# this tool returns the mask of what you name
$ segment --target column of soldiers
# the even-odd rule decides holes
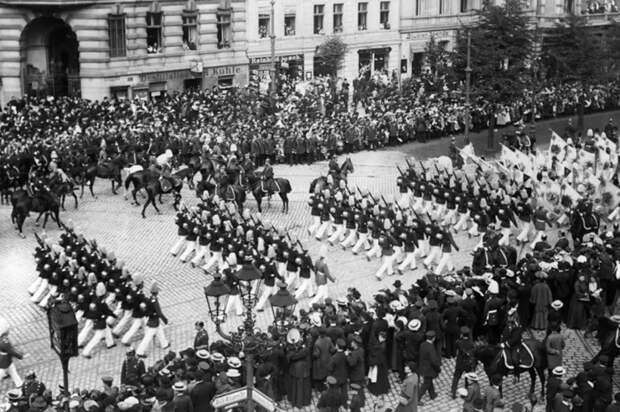
[[[222,277],[233,292],[225,309],[226,313],[242,314],[241,300],[235,298],[239,289],[239,281],[236,275],[236,270],[239,265],[250,262],[262,273],[263,287],[256,307],[257,311],[263,311],[269,297],[278,291],[277,281],[285,282],[288,288],[295,291],[295,295],[298,299],[305,295],[314,297],[313,302],[322,301],[328,297],[327,282],[335,280],[325,263],[326,248],[322,248],[318,262],[314,262],[307,251],[299,241],[295,241],[282,230],[278,230],[273,226],[269,227],[262,222],[259,214],[252,216],[247,209],[239,215],[216,197],[205,200],[197,206],[189,208],[184,207],[177,213],[175,221],[178,227],[178,239],[170,251],[173,256],[178,256],[182,262],[189,262],[194,266],[199,266],[208,274]],[[315,288],[320,292],[315,294]]]
[[[153,337],[157,336],[161,348],[167,348],[171,345],[166,338],[163,327],[168,321],[161,309],[158,299],[160,289],[156,282],[150,287],[150,296],[144,289],[144,278],[139,272],[131,274],[123,261],[117,259],[114,253],[98,245],[95,240],[87,240],[79,229],[74,229],[70,224],[65,226],[58,244],[54,244],[45,234],[37,238],[38,244],[34,253],[38,277],[28,290],[32,301],[45,308],[57,299],[64,299],[72,304],[81,329],[78,338],[78,345],[83,348],[82,355],[89,359],[99,343],[104,339],[107,349],[116,346],[115,339],[121,338],[123,344],[129,347],[134,336],[143,328],[144,336],[138,346],[137,351],[138,356],[145,356]]]
[[[412,164],[398,176],[397,182],[401,196],[397,201],[389,202],[383,197],[375,197],[366,191],[349,189],[344,182],[328,179],[325,188],[311,195],[309,203],[314,222],[307,229],[310,236],[314,235],[319,242],[326,238],[331,245],[339,243],[343,250],[351,248],[353,254],[365,253],[366,259],[381,258],[382,263],[375,275],[380,281],[386,274],[391,275],[395,272],[401,274],[408,270],[416,270],[421,263],[425,269],[438,275],[453,271],[452,250],[459,250],[452,235],[463,231],[470,237],[481,237],[476,249],[494,256],[503,254],[505,260],[517,259],[510,250],[510,239],[514,234],[517,244],[524,244],[531,242],[530,247],[534,249],[535,245],[546,238],[544,231],[551,225],[549,214],[540,206],[533,209],[531,199],[535,187],[528,177],[515,181],[500,173],[492,174],[486,173],[479,167],[474,178],[462,172],[455,173],[446,169],[426,168]]]

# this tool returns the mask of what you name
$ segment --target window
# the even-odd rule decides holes
[[[296,22],[296,18],[295,14],[286,14],[284,20],[285,32],[285,36],[294,36],[296,32],[295,33]]]
[[[380,2],[380,26],[385,29],[390,29],[389,19],[390,3],[389,1],[384,1]]]
[[[444,0],[438,0],[439,4],[438,14],[441,15],[444,13]]]
[[[469,11],[469,0],[461,0],[460,3],[460,11],[461,13],[465,13]]]
[[[109,40],[109,53],[110,57],[122,57],[126,56],[126,43],[125,20],[125,14],[119,15],[109,15],[108,18]]]
[[[415,0],[415,16],[419,16],[420,14],[420,0]]]
[[[341,33],[343,30],[343,3],[333,4],[333,29],[334,33]]]
[[[218,9],[217,14],[217,34],[218,48],[229,48],[231,44],[232,31],[231,24],[231,9]]]
[[[314,34],[323,34],[324,16],[324,5],[314,5]]]
[[[147,12],[146,18],[147,28],[146,26],[147,38],[147,53],[160,53],[162,50],[162,12]]]
[[[265,38],[269,36],[270,30],[270,16],[267,14],[260,14],[259,17],[259,38]]]
[[[358,30],[363,31],[363,30],[367,30],[367,9],[368,3],[364,2],[362,3],[358,3]]]
[[[183,28],[183,47],[187,50],[196,50],[197,48],[196,42],[197,42],[197,12],[186,13],[186,14],[182,16]]]

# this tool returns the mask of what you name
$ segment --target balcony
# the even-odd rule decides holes
[[[78,6],[92,5],[102,1],[100,0],[0,0],[0,4],[9,6],[20,7],[55,7],[60,8]]]

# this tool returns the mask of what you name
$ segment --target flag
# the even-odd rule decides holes
[[[535,176],[535,171],[533,163],[529,156],[524,153],[520,151],[515,151],[517,152],[514,152],[518,159],[518,164],[520,164],[522,169],[525,174],[531,176]]]
[[[595,154],[589,152],[583,149],[580,149],[578,153],[578,161],[583,165],[594,165],[596,159]]]
[[[476,157],[474,148],[472,143],[470,143],[466,145],[461,149],[460,148],[460,153],[461,157],[465,160],[472,157]]]
[[[564,153],[565,148],[567,145],[566,141],[559,136],[556,132],[552,131],[551,137],[549,145],[549,153],[558,157],[558,158],[562,158],[561,154]]]
[[[519,163],[519,159],[513,151],[507,147],[505,145],[501,144],[501,150],[500,159],[508,166],[512,166]]]

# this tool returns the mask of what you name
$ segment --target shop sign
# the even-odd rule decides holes
[[[408,33],[407,32],[406,36],[408,40],[426,40],[430,39],[431,35],[436,39],[439,38],[446,38],[450,37],[450,31],[435,31],[431,32]]]
[[[191,78],[196,77],[194,73],[190,72],[187,68],[183,70],[179,70],[162,72],[149,72],[140,74],[140,82],[164,82],[170,80]]]
[[[230,65],[232,66],[227,66],[209,67],[205,69],[205,75],[208,76],[226,76],[226,75],[230,76],[235,75],[241,73],[242,66]]]
[[[286,62],[303,60],[304,57],[302,53],[297,55],[276,56],[276,61],[281,63]],[[271,56],[264,56],[262,57],[256,57],[250,58],[250,64],[260,64],[271,63]]]

